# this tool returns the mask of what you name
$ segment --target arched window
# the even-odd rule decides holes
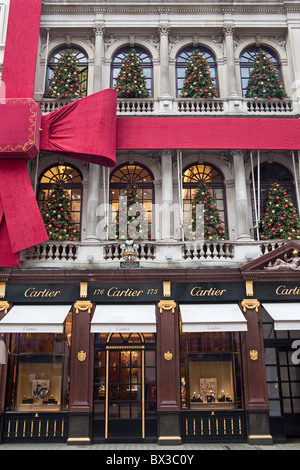
[[[67,47],[65,46],[55,50],[48,58],[47,70],[45,90],[46,91],[48,90],[50,82],[53,76],[53,73],[57,64],[61,57],[65,55],[67,52],[71,54],[75,57],[78,68],[80,72],[80,86],[83,97],[87,95],[88,66],[88,59],[87,55],[81,48],[77,47]]]
[[[38,199],[39,207],[42,208],[49,199],[49,192],[53,187],[53,183],[62,182],[64,187],[68,194],[71,201],[71,212],[72,220],[74,221],[80,235],[81,232],[81,223],[82,201],[82,176],[78,169],[69,165],[59,164],[52,166],[44,171],[40,178],[38,192]]]
[[[227,224],[226,203],[224,181],[224,177],[218,169],[207,163],[200,164],[194,164],[186,168],[183,172],[183,206],[192,205],[200,182],[205,182],[209,188],[216,202],[216,205],[221,219],[224,224],[226,230]]]
[[[279,183],[286,191],[289,196],[290,196],[293,203],[296,207],[297,203],[295,188],[293,175],[291,173],[286,167],[276,162],[272,163],[265,162],[260,165],[260,208],[258,208],[258,218],[262,218],[268,193],[270,186],[274,183]],[[253,176],[251,173],[251,191],[252,207],[254,226],[256,219],[255,214],[255,210],[253,188]],[[256,195],[256,200],[258,203],[258,191],[257,170],[257,166],[254,170],[255,187]]]
[[[178,53],[176,63],[176,72],[177,94],[178,98],[184,85],[185,75],[185,71],[186,67],[190,60],[195,50],[199,50],[201,54],[208,63],[211,76],[215,81],[215,83],[218,93],[218,83],[217,66],[216,59],[212,52],[208,49],[202,46],[195,47],[193,46],[188,46],[183,49]]]
[[[146,209],[148,215],[149,233],[151,233],[152,215],[152,206],[154,202],[154,192],[153,177],[149,170],[139,164],[127,164],[118,168],[112,173],[110,183],[110,202],[117,214],[119,207],[119,198],[126,195],[127,189],[130,183],[134,183],[137,188],[137,196],[140,204],[141,202]]]
[[[153,94],[153,70],[152,61],[151,57],[147,51],[141,47],[135,46],[134,48],[137,57],[141,63],[143,70],[143,74],[146,79],[146,86],[149,91],[151,97]],[[121,66],[124,60],[131,51],[133,47],[127,46],[119,50],[114,56],[112,60],[111,77],[111,88],[113,88],[116,82],[116,79],[121,69]]]
[[[258,47],[253,45],[249,47],[242,52],[240,56],[240,68],[242,89],[242,93],[245,98],[247,93],[247,88],[251,72],[253,70],[257,55],[261,49],[265,52],[267,56],[272,62],[274,67],[279,73],[281,79],[281,69],[279,61],[277,55],[272,50],[267,47]]]

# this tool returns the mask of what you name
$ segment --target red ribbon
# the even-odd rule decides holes
[[[26,161],[35,157],[40,150],[62,154],[76,159],[107,166],[116,166],[116,108],[117,92],[113,90],[105,90],[75,102],[42,118],[38,106],[32,99],[34,87],[41,9],[42,0],[11,0],[2,76],[0,110],[0,267],[18,267],[20,251],[49,240],[44,225],[28,173]]]

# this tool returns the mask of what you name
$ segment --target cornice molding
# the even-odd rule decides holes
[[[269,13],[273,14],[280,13],[284,13],[287,11],[300,11],[299,2],[295,3],[282,1],[281,3],[266,0],[263,2],[260,1],[252,2],[247,1],[236,4],[231,0],[221,1],[217,3],[207,2],[201,2],[201,5],[195,0],[188,3],[184,2],[177,3],[171,2],[167,3],[158,1],[149,3],[147,2],[133,1],[117,2],[115,1],[102,3],[96,2],[70,1],[68,5],[67,3],[53,0],[44,0],[42,8],[42,14],[74,14],[74,12],[81,14],[123,14],[133,13],[138,14],[149,13],[158,15],[162,13],[167,14],[186,14],[221,13],[243,13],[247,14],[254,13]]]

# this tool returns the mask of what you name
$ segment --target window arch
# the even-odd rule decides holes
[[[65,164],[56,164],[46,169],[42,174],[39,181],[38,192],[38,199],[39,207],[42,208],[49,199],[49,192],[53,187],[54,183],[62,182],[64,187],[67,192],[71,201],[71,215],[79,234],[81,233],[81,224],[82,202],[82,189],[83,191],[82,182],[83,178],[79,170],[71,165]]]
[[[183,170],[183,207],[193,204],[194,198],[200,182],[205,182],[211,191],[212,194],[215,199],[217,208],[221,219],[225,226],[225,231],[227,227],[226,198],[224,182],[224,178],[221,172],[211,164],[205,163],[198,164],[196,163],[189,166]]]
[[[240,69],[241,77],[242,93],[243,97],[246,97],[248,82],[256,60],[256,57],[260,50],[263,49],[267,56],[272,62],[274,67],[279,73],[281,79],[281,68],[280,63],[278,57],[274,51],[267,47],[259,47],[252,45],[243,50],[240,56]]]
[[[201,54],[208,63],[211,76],[214,80],[218,94],[219,94],[218,85],[217,62],[214,54],[207,48],[202,46],[195,47],[191,45],[181,49],[178,54],[176,60],[176,79],[177,97],[179,97],[182,89],[184,85],[185,73],[185,69],[191,58],[195,50],[199,50]]]
[[[87,55],[85,51],[79,47],[75,46],[71,47],[63,46],[58,48],[49,56],[47,66],[47,73],[46,78],[45,91],[47,91],[49,87],[50,82],[53,76],[53,73],[57,64],[61,57],[68,52],[74,56],[76,60],[77,65],[80,72],[80,86],[83,97],[87,95],[88,71],[88,59]]]
[[[265,162],[260,164],[260,202],[259,215],[263,216],[263,212],[264,210],[267,197],[270,186],[274,183],[278,183],[285,189],[287,193],[291,198],[294,205],[297,206],[296,194],[293,175],[286,167],[279,163],[275,162],[271,163]],[[252,209],[254,225],[256,220],[255,213],[255,209],[253,189],[253,175],[251,172],[250,182],[251,180],[251,193]],[[257,167],[255,167],[254,172],[256,197],[256,201],[258,201],[257,174]]]
[[[110,184],[110,203],[114,209],[116,215],[119,209],[119,198],[126,195],[126,191],[130,183],[134,183],[137,188],[137,195],[139,202],[143,204],[147,211],[149,228],[149,233],[151,233],[152,215],[152,210],[154,202],[154,186],[153,181],[154,179],[152,173],[145,167],[139,163],[133,164],[128,163],[115,169],[111,175]],[[114,221],[112,221],[113,225]]]
[[[151,97],[153,94],[153,70],[152,59],[149,53],[143,48],[135,45],[134,49],[137,57],[141,63],[143,70],[143,74],[146,79],[146,86],[149,91]],[[111,88],[113,88],[116,82],[116,78],[121,70],[121,66],[123,62],[126,57],[131,51],[132,47],[128,45],[118,50],[116,54],[112,57],[111,74]]]

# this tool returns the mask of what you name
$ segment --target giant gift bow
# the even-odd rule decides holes
[[[37,103],[32,99],[34,88],[41,9],[41,0],[10,0],[10,8],[0,94],[0,267],[8,267],[19,266],[19,252],[49,239],[39,209],[27,169],[27,161],[36,157],[40,150],[57,153],[88,162],[111,167],[116,165],[116,109],[117,91],[109,89],[79,100],[43,117]]]
[[[72,103],[54,112],[42,117],[38,105],[31,99],[6,99],[0,106],[0,120],[2,124],[0,130],[0,266],[18,266],[19,260],[19,252],[27,248],[48,240],[48,238],[33,190],[27,169],[26,161],[33,159],[40,150],[59,153],[77,159],[106,166],[114,166],[116,162],[116,92],[112,90],[105,90]]]

